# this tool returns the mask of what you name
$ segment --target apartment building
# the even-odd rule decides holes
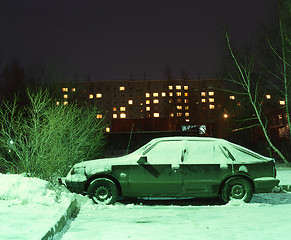
[[[64,82],[59,84],[58,91],[59,99],[57,103],[66,105],[74,101],[81,103],[93,104],[102,110],[96,117],[99,118],[104,118],[110,127],[113,119],[115,124],[120,120],[147,119],[164,119],[169,119],[169,121],[174,122],[176,130],[180,130],[182,126],[188,126],[202,124],[212,123],[225,116],[224,102],[226,99],[225,92],[222,91],[223,87],[223,81],[219,79],[189,80],[178,79],[170,80],[144,80],[140,81],[130,80],[101,81],[89,82]],[[235,96],[227,99],[234,100]]]

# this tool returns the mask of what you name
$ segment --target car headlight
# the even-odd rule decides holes
[[[71,175],[78,174],[84,174],[85,172],[85,167],[73,167],[70,172]]]

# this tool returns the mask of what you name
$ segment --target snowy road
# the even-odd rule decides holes
[[[178,238],[182,240],[193,239],[202,240],[214,239],[218,240],[223,239],[230,239],[235,240],[246,239],[267,240],[278,239],[282,240],[291,238],[291,193],[274,193],[272,194],[261,194],[255,195],[251,203],[247,204],[240,202],[232,202],[227,205],[220,205],[220,203],[206,200],[160,201],[143,201],[125,204],[120,202],[112,206],[99,206],[91,204],[89,201],[83,204],[80,212],[77,218],[71,222],[69,228],[63,235],[59,235],[56,239],[70,240],[81,239],[119,240],[128,239],[142,240],[151,239],[162,239],[173,240]]]

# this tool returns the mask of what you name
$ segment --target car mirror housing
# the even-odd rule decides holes
[[[141,156],[137,162],[139,164],[146,164],[147,162],[147,157],[145,156]]]

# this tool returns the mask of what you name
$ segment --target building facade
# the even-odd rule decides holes
[[[162,130],[175,131],[190,128],[194,126],[208,125],[226,117],[226,111],[224,107],[224,101],[235,100],[235,96],[229,97],[223,90],[223,81],[219,79],[191,80],[176,79],[174,80],[145,80],[141,81],[127,80],[84,82],[68,82],[60,83],[58,90],[58,95],[59,99],[57,103],[66,105],[76,101],[80,103],[96,105],[102,111],[95,117],[104,119],[110,127],[106,130],[111,131],[115,129],[123,129],[115,126],[119,124],[124,124],[127,120],[134,124],[134,119],[140,123],[153,122],[157,126],[152,130],[159,130],[159,123]],[[132,129],[135,131],[143,131],[143,127],[137,128]],[[167,127],[164,127],[165,120],[169,123]],[[128,132],[128,129],[123,130]],[[143,121],[137,119],[144,119]],[[147,127],[147,130],[151,128]]]

